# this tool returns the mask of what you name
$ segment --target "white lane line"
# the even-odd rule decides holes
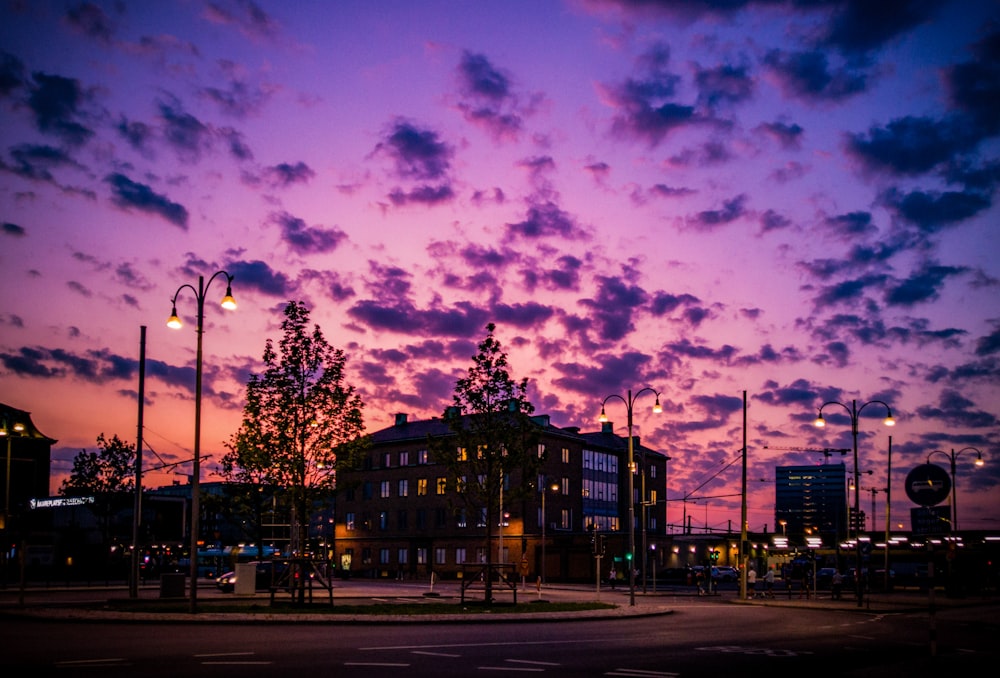
[[[418,651],[416,650],[411,652],[411,654],[449,658],[458,658],[462,656],[459,654],[446,653],[423,651]]]
[[[123,658],[101,658],[99,659],[77,660],[69,660],[59,661],[54,664],[57,666],[84,666],[107,665],[121,664],[127,661]]]
[[[411,665],[407,663],[371,662],[353,662],[349,661],[344,663],[345,666],[366,667],[381,667],[402,668],[406,668]]]
[[[255,653],[251,651],[249,652],[237,652],[215,653],[203,653],[194,655],[195,658],[212,658],[219,657],[242,656],[251,656]]]
[[[481,666],[476,669],[482,671],[493,671],[516,672],[544,672],[544,669],[540,668],[536,668],[501,666]]]
[[[539,661],[524,660],[514,659],[508,659],[504,660],[510,663],[521,664],[535,665],[542,666],[560,666],[560,663]]]
[[[482,643],[463,643],[416,645],[376,646],[359,647],[359,651],[411,650],[430,649],[446,649],[513,646],[519,647],[529,645],[544,645],[548,646],[574,644],[592,644],[594,640],[584,639],[579,640],[543,641],[510,641]]]

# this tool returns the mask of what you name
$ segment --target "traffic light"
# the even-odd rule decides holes
[[[709,553],[709,557],[710,559],[713,563],[717,563],[719,561],[720,553],[718,550],[714,550]]]
[[[631,552],[627,552],[626,551],[625,556],[626,561],[631,561],[633,557],[633,555]]]

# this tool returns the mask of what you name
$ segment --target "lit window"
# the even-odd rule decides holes
[[[444,495],[447,490],[447,477],[438,477],[436,481],[436,495]]]
[[[426,496],[428,492],[428,482],[426,478],[419,478],[417,481],[417,496]]]

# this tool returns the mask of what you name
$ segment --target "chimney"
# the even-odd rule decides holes
[[[407,424],[407,413],[395,413],[395,426],[402,426]]]
[[[601,433],[614,433],[614,425],[612,421],[602,422],[602,428]]]

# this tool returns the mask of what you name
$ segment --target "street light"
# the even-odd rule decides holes
[[[546,529],[547,525],[546,498],[549,490],[555,491],[560,489],[560,485],[554,481],[551,482],[546,478],[541,486],[542,498],[541,496],[542,538],[542,548],[541,581],[544,585],[546,581]]]
[[[984,464],[982,453],[979,449],[971,447],[967,447],[956,451],[953,448],[950,453],[939,450],[934,450],[929,453],[927,459],[927,463],[930,463],[930,459],[933,454],[942,454],[949,458],[950,464],[950,471],[952,483],[951,492],[952,515],[951,518],[953,532],[957,531],[958,527],[957,520],[957,505],[956,462],[963,452],[977,452],[977,457],[974,462],[975,467],[982,467]]]
[[[629,517],[629,555],[634,559],[635,547],[635,512],[634,481],[633,477],[636,467],[633,449],[633,406],[638,396],[647,391],[653,393],[656,398],[653,408],[653,413],[662,413],[662,408],[659,401],[659,392],[649,387],[644,387],[633,395],[630,388],[627,392],[627,398],[616,394],[608,395],[602,402],[602,407],[599,422],[607,423],[608,419],[605,410],[605,404],[612,399],[619,399],[626,405],[627,411],[628,446],[628,495]],[[630,597],[630,606],[635,606],[635,575],[634,560],[631,559],[627,565],[628,569]],[[641,498],[645,503],[645,497]]]
[[[886,408],[887,416],[883,421],[884,425],[891,427],[895,425],[890,406],[881,400],[874,400],[866,402],[858,408],[856,400],[852,400],[850,407],[838,401],[827,401],[819,409],[818,416],[814,423],[819,428],[825,427],[825,421],[823,417],[823,409],[829,405],[837,405],[843,408],[850,415],[853,446],[853,468],[856,476],[858,472],[858,420],[861,413],[867,405],[880,404]],[[858,608],[863,606],[863,593],[861,583],[862,562],[861,549],[861,540],[856,537],[855,542],[856,558],[855,585]],[[854,504],[856,511],[860,511],[859,494],[860,482],[855,482],[854,488]]]
[[[190,560],[191,582],[190,611],[193,615],[197,610],[198,542],[200,511],[200,449],[203,355],[204,307],[207,290],[218,276],[226,277],[227,290],[219,305],[228,310],[236,310],[236,302],[232,295],[231,286],[234,276],[220,270],[213,274],[206,284],[203,276],[199,276],[197,290],[193,285],[186,283],[179,287],[172,298],[172,311],[166,325],[173,329],[179,329],[184,325],[177,313],[176,303],[181,291],[187,288],[196,294],[197,306],[197,324],[196,328],[197,340],[196,365],[195,415],[193,467],[191,481],[192,502],[191,510]]]
[[[25,430],[24,424],[20,422],[9,423],[5,418],[2,428],[0,428],[0,435],[6,438],[5,490],[5,498],[3,518],[3,528],[5,533],[9,530],[10,520],[10,494],[11,476],[12,442],[13,434],[22,435]]]

